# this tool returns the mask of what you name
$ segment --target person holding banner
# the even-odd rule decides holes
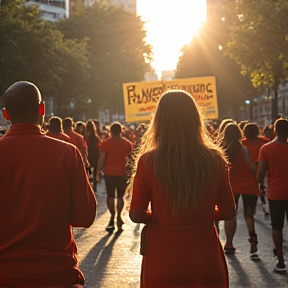
[[[164,93],[158,104],[152,121],[140,144],[139,152],[129,188],[133,190],[129,215],[133,222],[146,224],[142,231],[140,252],[143,256],[141,274],[141,287],[229,287],[228,272],[224,252],[213,221],[234,219],[236,214],[233,195],[229,183],[227,165],[222,149],[213,144],[206,134],[203,121],[195,102],[190,94],[181,90],[172,90]]]

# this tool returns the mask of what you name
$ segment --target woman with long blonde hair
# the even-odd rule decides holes
[[[226,166],[226,162],[221,149],[215,146],[207,135],[195,102],[189,93],[179,90],[172,90],[163,94],[158,104],[155,114],[149,127],[142,140],[138,156],[136,173],[132,176],[133,193],[129,215],[133,222],[147,224],[142,231],[141,240],[141,253],[143,257],[141,276],[141,287],[229,287],[228,274],[224,252],[213,223],[217,220],[227,220],[235,218],[235,207],[232,193],[230,188]]]

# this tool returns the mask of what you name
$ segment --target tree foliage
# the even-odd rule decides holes
[[[142,81],[149,65],[147,63],[151,56],[151,47],[143,39],[147,36],[143,28],[143,22],[136,16],[122,9],[96,2],[92,7],[85,9],[81,9],[73,14],[68,20],[64,20],[58,23],[58,27],[64,34],[67,39],[75,39],[78,41],[87,40],[87,48],[89,52],[89,63],[91,67],[89,74],[89,86],[91,92],[89,96],[92,101],[92,106],[95,110],[100,107],[105,108],[114,108],[119,111],[123,111],[123,94],[122,87],[123,83],[130,82]]]
[[[176,74],[176,78],[215,76],[216,80],[219,114],[219,118],[222,118],[232,116],[226,114],[227,110],[232,110],[234,118],[238,119],[239,107],[246,99],[252,99],[258,92],[253,88],[249,77],[241,75],[241,67],[232,59],[224,55],[221,49],[227,42],[229,32],[225,22],[224,23],[221,19],[223,15],[223,9],[216,11],[208,18],[206,23],[202,26],[197,35],[193,37],[191,43],[182,49],[183,54],[180,58],[177,67]]]
[[[225,53],[230,55],[238,63],[242,65],[242,73],[251,75],[253,86],[258,88],[269,87],[274,89],[275,95],[272,115],[273,119],[277,113],[277,92],[278,86],[288,75],[288,5],[288,1],[284,0],[251,0],[231,1],[226,0],[226,14],[231,16],[228,21],[230,28],[230,35],[228,45],[226,46]]]
[[[54,112],[61,117],[70,116],[77,118],[82,118],[84,114],[88,117],[97,117],[97,110],[101,105],[107,108],[123,108],[123,99],[122,84],[126,82],[142,81],[147,68],[146,60],[150,59],[151,47],[143,41],[146,35],[143,29],[143,21],[123,10],[99,4],[86,10],[82,9],[74,14],[70,19],[57,22],[46,21],[42,19],[37,6],[29,6],[29,1],[19,0],[0,0],[0,91],[1,95],[14,81],[25,80],[35,83],[40,89],[44,97],[53,97],[55,106]],[[71,103],[75,104],[71,110]]]
[[[1,53],[0,58],[0,89],[2,94],[11,84],[17,81],[24,80],[33,82],[39,87],[44,97],[50,96],[53,97],[56,104],[67,103],[70,97],[79,97],[81,94],[81,87],[75,84],[85,81],[84,73],[88,66],[86,46],[85,42],[77,43],[72,40],[65,40],[62,33],[55,29],[55,25],[51,22],[41,20],[38,7],[24,5],[24,1],[12,0],[1,4],[0,19],[0,49]]]

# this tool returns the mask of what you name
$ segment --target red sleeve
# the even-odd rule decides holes
[[[105,152],[106,145],[106,141],[102,141],[104,142],[100,142],[99,145],[99,152]]]
[[[235,203],[234,198],[231,187],[229,181],[228,167],[227,166],[221,158],[221,162],[217,170],[218,170],[219,175],[219,179],[217,187],[217,193],[215,206],[218,206],[215,210],[215,221],[228,220],[233,219],[236,215]]]
[[[259,161],[266,161],[267,159],[265,153],[265,149],[263,145],[260,149],[259,154]]]
[[[145,174],[146,169],[150,169],[144,166],[147,164],[145,163],[144,158],[146,156],[142,156],[139,160],[138,163],[135,178],[134,176],[133,188],[133,192],[130,209],[131,211],[144,212],[146,213],[148,208],[149,203],[151,200],[151,189],[148,184],[149,184],[147,180],[146,179]]]
[[[96,216],[97,203],[95,195],[89,183],[82,159],[80,154],[78,150],[74,149],[75,153],[73,159],[74,160],[70,167],[71,168],[70,172],[71,190],[71,202],[70,225],[76,227],[83,227],[87,228],[92,225]]]

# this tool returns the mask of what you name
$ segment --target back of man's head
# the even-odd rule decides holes
[[[115,122],[111,125],[110,129],[111,135],[112,137],[116,137],[120,136],[122,131],[122,127],[120,123],[119,122]]]
[[[62,132],[62,119],[56,116],[54,116],[49,119],[49,131],[53,133],[60,134],[58,133]]]
[[[288,137],[288,120],[283,118],[279,118],[281,119],[277,119],[274,124],[274,128],[278,136],[287,137]]]
[[[19,81],[10,86],[4,93],[4,105],[7,113],[12,123],[31,123],[35,124],[39,123],[40,118],[39,117],[39,104],[42,99],[41,94],[38,88],[33,83],[25,81]]]
[[[259,134],[259,128],[256,123],[248,123],[244,128],[244,135],[247,139],[252,140],[252,139],[256,139]]]
[[[62,122],[63,126],[63,129],[66,130],[71,130],[73,126],[73,119],[69,117],[65,117],[67,118],[64,118]]]

